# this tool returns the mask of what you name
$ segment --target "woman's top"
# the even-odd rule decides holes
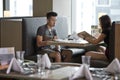
[[[109,50],[109,39],[110,33],[110,29],[106,29],[108,30],[104,30],[101,32],[107,36],[104,38],[104,42],[107,46],[106,49],[105,54],[108,59],[110,59],[111,55],[110,57]]]

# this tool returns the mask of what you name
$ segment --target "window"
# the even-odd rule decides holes
[[[86,31],[90,33],[91,33],[91,25],[94,24],[95,24],[95,4],[94,0],[89,0],[91,1],[85,0],[73,0],[72,8],[73,7],[75,7],[71,9],[75,11],[71,11],[73,12],[72,15],[72,32],[77,32]]]
[[[0,17],[3,17],[3,0],[0,0]]]
[[[33,0],[10,0],[10,15],[11,17],[22,16],[32,16],[33,15],[33,11],[32,7],[33,3],[32,5],[33,1],[32,3]]]
[[[71,10],[72,14],[72,33],[75,32],[87,31],[89,33],[93,32],[91,30],[91,26],[94,25],[98,25],[98,19],[101,15],[105,15],[105,14],[109,15],[112,21],[120,21],[120,0],[72,0],[72,12]]]
[[[110,0],[97,0],[97,6],[106,6],[107,7],[108,6],[109,7],[111,3],[110,4]]]

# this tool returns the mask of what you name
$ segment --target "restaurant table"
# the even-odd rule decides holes
[[[27,75],[16,72],[13,72],[13,71],[8,74],[5,73],[5,71],[0,71],[0,77],[3,78],[13,79],[11,78],[16,79],[20,80],[18,79],[23,80],[69,80],[69,77],[73,75],[76,71],[78,71],[79,68],[81,64],[75,63],[65,63],[61,62],[63,63],[52,63],[52,66],[56,65],[60,67],[53,69],[47,69],[46,68],[45,73],[46,74],[42,75],[37,72],[32,74],[27,74]],[[100,78],[100,75],[96,75],[96,77],[94,74],[93,79],[94,80],[103,80],[103,78]],[[83,78],[78,78],[80,79],[76,79],[79,80],[87,80]],[[114,80],[112,76],[109,80]],[[91,68],[92,70],[96,68]],[[98,67],[97,69],[99,69]],[[108,77],[104,77],[106,78]],[[104,79],[106,80],[108,79]]]
[[[45,80],[68,80],[69,76],[73,74],[72,73],[76,72],[79,68],[80,64],[76,63],[52,63],[52,67],[54,65],[60,66],[58,68],[54,69],[47,69],[46,68],[45,73],[46,74],[42,75],[37,72],[33,74],[29,74],[25,75],[18,72],[13,72],[13,71],[8,74],[6,74],[6,71],[0,71],[0,77],[3,78],[9,78],[7,79],[12,78],[16,79],[29,80],[42,80],[40,79]]]
[[[63,40],[59,39],[61,40],[49,41],[46,43],[49,45],[59,45],[64,46],[77,47],[84,47],[92,45],[91,44],[84,40],[79,40],[81,41],[77,40]]]

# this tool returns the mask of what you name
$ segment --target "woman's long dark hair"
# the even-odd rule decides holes
[[[103,29],[101,30],[107,30],[111,28],[111,20],[109,16],[108,15],[104,15],[99,18],[101,28]]]

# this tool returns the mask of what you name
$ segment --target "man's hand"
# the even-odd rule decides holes
[[[46,41],[46,45],[51,45],[53,41]]]

